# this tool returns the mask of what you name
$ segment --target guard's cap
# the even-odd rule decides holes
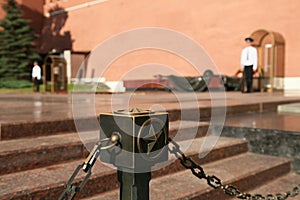
[[[249,37],[246,37],[245,40],[247,42],[253,42],[254,41],[253,38]]]

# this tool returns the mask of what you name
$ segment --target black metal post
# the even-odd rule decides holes
[[[113,148],[108,151],[100,151],[100,157],[101,161],[112,164],[118,168],[118,180],[120,184],[120,200],[149,200],[149,183],[151,179],[151,167],[158,163],[168,160],[168,150],[167,146],[168,140],[168,114],[164,112],[153,112],[148,110],[134,109],[130,109],[128,110],[123,110],[112,113],[100,114],[100,138],[111,138],[112,134],[115,134],[119,136],[119,146]]]
[[[151,172],[141,173],[131,173],[118,170],[118,179],[120,183],[120,200],[149,200],[149,183],[151,179]]]

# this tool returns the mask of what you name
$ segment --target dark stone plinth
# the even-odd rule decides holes
[[[293,170],[300,174],[300,132],[295,132],[280,130],[265,129],[259,128],[235,127],[226,126],[223,127],[222,136],[225,136],[237,138],[244,138],[248,141],[249,149],[252,152],[282,157],[287,157],[292,160]]]
[[[96,125],[90,123],[91,119],[87,118],[85,119],[79,119],[75,121],[72,119],[66,119],[49,121],[29,122],[9,123],[5,123],[1,124],[0,129],[0,140],[6,140],[23,138],[43,136],[51,135],[56,134],[60,134],[64,132],[74,132],[78,131],[76,127],[80,127],[80,131],[84,131],[97,130],[100,128],[94,126]]]

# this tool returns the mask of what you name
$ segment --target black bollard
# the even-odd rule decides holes
[[[119,145],[107,151],[101,151],[100,156],[101,161],[112,164],[118,168],[118,179],[120,183],[120,200],[149,200],[149,183],[151,179],[151,167],[157,163],[167,161],[168,159],[168,149],[167,145],[168,141],[168,114],[164,112],[155,113],[147,110],[135,109],[129,109],[106,114],[100,114],[100,139],[110,138],[112,134],[118,134],[120,139]]]
[[[136,199],[143,200],[149,200],[149,183],[151,179],[151,172],[139,173],[132,173],[121,171],[118,170],[118,180],[120,183],[120,200],[138,200]]]

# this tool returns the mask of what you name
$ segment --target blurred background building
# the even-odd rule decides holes
[[[104,41],[118,33],[142,27],[158,27],[165,28],[179,32],[192,39],[203,47],[219,69],[218,73],[230,76],[235,75],[240,67],[240,53],[244,45],[244,38],[251,35],[255,40],[255,44],[259,51],[260,57],[259,67],[264,74],[274,77],[273,86],[278,89],[293,90],[299,89],[300,81],[299,59],[300,37],[299,33],[300,15],[299,9],[300,5],[300,0],[242,0],[188,0],[156,0],[150,1],[142,0],[17,0],[24,12],[24,17],[30,19],[36,35],[39,53],[45,55],[52,53],[64,56],[68,64],[67,72],[69,81],[79,76],[92,78],[97,75],[90,69],[80,70],[85,63],[84,61],[92,50]],[[151,63],[157,63],[175,68],[184,76],[199,76],[192,66],[180,57],[164,51],[151,49],[134,51],[120,57],[112,62],[109,71],[104,75],[105,80],[112,81],[120,80],[123,74],[135,67]],[[151,78],[154,74],[144,73],[143,78]],[[1,9],[0,18],[4,18],[5,14]],[[5,0],[0,0],[1,7],[4,4]]]

